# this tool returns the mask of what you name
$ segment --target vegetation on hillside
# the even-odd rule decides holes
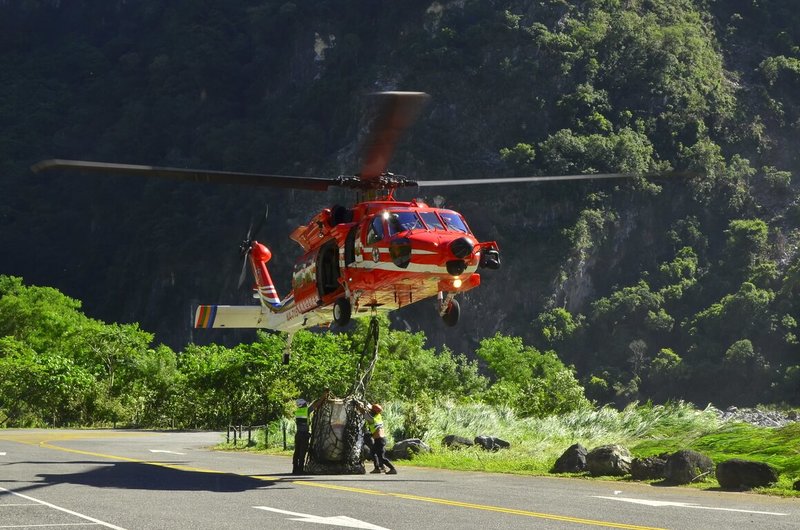
[[[275,415],[263,400],[316,389],[298,384],[270,361],[280,350],[279,339],[265,335],[192,335],[186,308],[199,302],[241,303],[249,296],[234,289],[239,266],[235,248],[254,212],[271,202],[269,243],[279,290],[284,291],[295,250],[284,236],[321,207],[344,198],[274,191],[257,197],[246,191],[119,178],[31,177],[27,167],[40,158],[57,157],[292,174],[347,174],[358,170],[357,149],[365,123],[363,94],[382,89],[424,90],[434,98],[395,156],[391,170],[419,178],[621,171],[646,172],[674,167],[695,177],[449,191],[446,204],[464,212],[479,238],[499,241],[505,267],[465,297],[460,328],[443,330],[433,310],[418,303],[392,317],[394,323],[425,333],[435,350],[417,333],[389,335],[385,371],[432,362],[443,378],[374,381],[387,399],[405,391],[458,382],[489,403],[510,402],[531,415],[560,404],[540,396],[538,377],[552,377],[552,350],[597,403],[677,399],[742,405],[764,402],[799,403],[800,349],[796,319],[800,313],[800,212],[797,181],[800,122],[800,17],[792,0],[657,0],[396,2],[364,0],[327,0],[311,3],[264,0],[208,2],[10,0],[0,3],[0,65],[7,78],[0,88],[0,249],[0,271],[78,295],[92,314],[117,325],[85,319],[86,331],[56,332],[78,322],[76,302],[42,294],[65,306],[46,340],[21,328],[2,333],[5,358],[28,367],[8,372],[34,388],[55,388],[59,373],[73,386],[33,407],[10,411],[24,422],[121,421],[184,425],[217,423],[237,409]],[[357,329],[342,335],[302,335],[297,348],[342,352]],[[237,377],[261,386],[255,394],[238,393]],[[489,386],[476,363],[496,371],[497,383]],[[155,405],[192,399],[168,415]],[[565,375],[557,387],[571,392],[575,380]],[[341,359],[328,373],[353,370]],[[508,358],[521,363],[521,373],[507,369]],[[133,322],[155,332],[162,347]],[[23,289],[6,278],[4,291]]]

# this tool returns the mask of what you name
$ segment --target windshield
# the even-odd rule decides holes
[[[438,217],[434,212],[420,212],[420,216],[421,216],[425,224],[429,229],[434,230],[443,230],[445,229],[442,223]]]
[[[413,212],[396,211],[390,213],[388,220],[389,234],[391,236],[397,233],[414,229],[423,228],[422,223],[417,215]]]
[[[449,229],[465,233],[469,233],[469,230],[460,215],[454,212],[450,211],[440,211],[440,215]]]

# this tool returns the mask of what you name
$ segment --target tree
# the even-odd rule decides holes
[[[768,236],[768,228],[765,222],[759,219],[741,219],[731,221],[726,232],[726,249],[728,264],[736,270],[746,270],[754,266],[762,256],[767,246]]]
[[[529,144],[523,143],[518,143],[512,148],[501,148],[500,153],[501,159],[509,165],[513,170],[526,172],[531,171],[532,165],[535,159],[535,148]]]
[[[9,425],[44,426],[84,425],[92,419],[91,415],[95,393],[95,380],[89,372],[72,362],[69,358],[53,353],[38,354],[24,344],[10,337],[0,338],[0,411],[5,417],[0,419]]]
[[[651,378],[662,378],[666,379],[674,376],[681,366],[682,360],[680,356],[675,353],[671,348],[662,348],[650,363],[649,370],[649,374]]]
[[[476,354],[487,363],[490,369],[495,374],[496,380],[487,392],[487,399],[492,403],[510,405],[522,415],[539,417],[582,409],[589,405],[582,388],[575,378],[573,369],[564,365],[553,352],[541,353],[534,348],[525,346],[520,338],[509,337],[498,334],[493,337],[482,340]]]
[[[415,401],[419,395],[425,394],[433,398],[453,398],[466,401],[471,396],[477,396],[485,387],[486,383],[484,378],[478,374],[477,365],[467,361],[464,356],[456,356],[446,348],[439,352],[431,348],[424,348],[425,336],[421,333],[412,334],[403,332],[388,331],[387,351],[380,353],[373,379],[374,389],[369,392],[377,397],[383,394],[383,400],[390,399]]]
[[[724,356],[724,362],[728,365],[742,370],[743,374],[751,371],[757,358],[752,343],[749,339],[742,339],[734,343],[729,347]]]
[[[88,320],[80,311],[81,303],[64,295],[55,289],[47,287],[25,286],[21,278],[0,275],[0,336],[11,336],[23,342],[36,351],[40,352],[60,350],[66,340],[74,331]]]
[[[570,312],[563,308],[555,308],[539,314],[536,319],[535,324],[544,339],[547,343],[553,345],[564,341],[575,335],[581,324],[581,318],[575,319]]]
[[[757,337],[769,332],[772,320],[770,306],[775,296],[772,291],[760,289],[751,283],[744,281],[736,293],[724,296],[721,300],[695,315],[687,325],[687,330],[693,342],[692,349],[705,359],[721,360],[730,339],[740,340],[749,337]]]

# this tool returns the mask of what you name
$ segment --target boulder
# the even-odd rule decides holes
[[[458,449],[466,447],[470,447],[474,445],[473,441],[467,438],[461,436],[451,435],[446,435],[442,441],[443,445],[452,449]]]
[[[665,467],[664,477],[667,482],[673,484],[687,484],[696,481],[705,479],[714,469],[713,461],[707,456],[691,450],[679,450],[668,457]]]
[[[776,483],[778,478],[776,470],[769,465],[764,463],[739,459],[732,459],[719,463],[716,468],[716,477],[720,485],[724,489],[750,489],[756,487],[763,487]]]
[[[506,441],[496,437],[482,435],[474,438],[474,443],[482,447],[483,449],[493,451],[497,451],[501,449],[510,447],[510,443]]]
[[[580,444],[576,443],[569,447],[556,461],[551,471],[554,473],[575,473],[587,470],[587,456],[588,450]]]
[[[396,459],[410,459],[414,454],[427,453],[431,453],[431,447],[421,440],[416,438],[411,439],[407,439],[396,442],[393,447],[389,452],[389,458]]]
[[[633,479],[638,480],[652,480],[663,479],[665,476],[665,467],[668,454],[661,455],[642,458],[634,458],[631,464],[631,474]]]
[[[615,444],[601,446],[593,449],[586,455],[588,472],[593,476],[623,476],[630,472],[632,457],[628,449],[620,445]]]

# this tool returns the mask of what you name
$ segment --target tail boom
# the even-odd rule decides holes
[[[332,319],[332,311],[317,309],[303,314],[295,307],[287,308],[279,312],[272,311],[268,308],[260,305],[242,306],[216,305],[201,305],[196,308],[194,328],[215,329],[235,328],[248,329],[269,329],[277,331],[293,332],[304,328],[328,324]],[[294,305],[292,300],[290,305]]]

